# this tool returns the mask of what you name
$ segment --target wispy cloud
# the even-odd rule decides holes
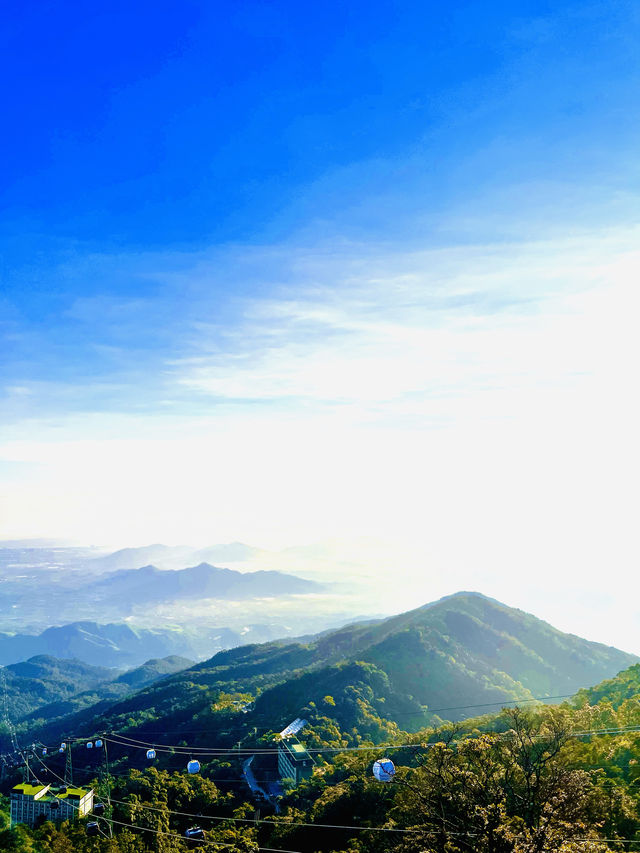
[[[637,557],[633,492],[640,473],[636,442],[640,426],[636,407],[638,230],[629,228],[563,240],[421,251],[343,245],[337,250],[234,248],[182,264],[152,315],[166,317],[166,345],[145,349],[143,362],[97,376],[93,384],[76,376],[50,383],[8,381],[16,421],[3,424],[0,454],[11,476],[0,496],[0,509],[7,535],[47,534],[112,543],[246,541],[274,548],[334,538],[382,537],[391,544],[384,554],[401,554],[408,587],[392,591],[400,608],[456,587],[479,588],[525,607],[548,584],[569,594],[584,573],[606,570],[632,588]],[[220,302],[220,282],[240,273],[244,282],[263,281]],[[367,549],[359,548],[372,572],[384,573],[382,562],[368,563]],[[180,311],[179,295],[189,288],[189,312]],[[95,303],[82,322],[100,323]]]
[[[173,380],[195,394],[212,400],[308,407],[360,407],[367,417],[382,409],[391,418],[423,408],[425,419],[449,410],[453,414],[462,399],[484,394],[479,415],[491,416],[493,396],[570,386],[603,369],[603,359],[615,371],[611,356],[601,349],[597,328],[607,315],[607,307],[632,300],[638,258],[636,230],[601,236],[583,235],[581,239],[426,251],[358,253],[358,247],[324,254],[295,252],[289,262],[297,272],[296,288],[281,286],[266,297],[248,300],[232,328],[201,322],[193,329],[190,352],[172,362]]]

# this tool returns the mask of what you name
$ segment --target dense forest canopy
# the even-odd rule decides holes
[[[249,752],[256,754],[256,775],[269,776],[278,735],[249,727],[250,713],[243,713],[253,695],[221,692],[209,697],[208,715],[191,724],[200,730],[201,773],[191,776],[184,770],[191,748],[186,738],[165,751],[161,746],[152,767],[140,762],[141,745],[114,734],[109,737],[111,763],[107,777],[103,762],[78,764],[77,776],[96,785],[100,796],[109,799],[110,807],[99,821],[102,835],[87,837],[84,820],[56,827],[49,822],[32,831],[21,825],[0,832],[0,850],[40,853],[161,853],[191,849],[199,843],[205,849],[252,851],[262,848],[310,853],[377,853],[381,851],[444,853],[547,853],[602,853],[640,846],[640,693],[620,689],[638,678],[635,666],[563,705],[504,709],[500,713],[407,733],[372,707],[372,689],[365,682],[307,706],[304,742],[317,763],[313,777],[297,786],[286,785],[276,813],[267,804],[256,804],[242,780],[242,764]],[[373,762],[384,755],[392,758],[397,770],[392,782],[378,782],[371,772]],[[227,730],[241,738],[226,755],[205,755],[204,745],[215,746]],[[33,760],[34,775],[63,771],[52,762]],[[198,824],[205,832],[205,842],[184,839],[184,831]],[[589,703],[589,692],[598,697],[597,705]]]

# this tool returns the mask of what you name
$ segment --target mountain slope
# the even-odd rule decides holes
[[[89,707],[107,707],[114,702],[168,676],[192,666],[193,661],[179,656],[169,656],[161,659],[153,659],[134,669],[126,672],[114,679],[112,671],[108,670],[109,679],[90,686],[86,684],[81,690],[68,697],[59,698],[46,704],[39,702],[29,714],[13,717],[14,722],[18,722],[18,728],[24,729],[34,725],[41,725],[78,712]],[[57,661],[58,664],[65,664],[65,661]]]
[[[113,678],[113,671],[107,668],[92,666],[77,660],[61,660],[48,655],[37,655],[24,662],[13,664],[4,668],[3,691],[6,685],[7,710],[11,719],[16,721],[38,707],[54,701],[67,699],[80,691],[95,688]]]
[[[238,722],[232,736],[239,737],[245,724],[278,730],[293,716],[303,714],[311,701],[319,708],[331,697],[331,713],[342,725],[353,726],[354,714],[362,712],[396,722],[404,729],[416,729],[433,718],[428,706],[445,718],[460,719],[488,709],[482,706],[541,696],[571,695],[581,686],[591,684],[638,660],[635,656],[563,633],[532,616],[473,593],[461,593],[389,619],[353,625],[323,635],[310,642],[278,642],[241,647],[223,652],[204,662],[168,678],[93,714],[89,711],[62,721],[67,732],[86,727],[123,730],[141,724],[137,731],[197,729],[201,726],[209,738],[217,723],[211,711],[213,698],[221,694],[243,693],[256,698],[254,711]]]
[[[340,657],[373,665],[386,679],[385,706],[378,711],[404,728],[416,728],[430,720],[432,714],[416,712],[422,706],[446,719],[461,719],[483,712],[487,705],[541,697],[572,696],[581,685],[594,683],[606,672],[615,672],[637,660],[635,656],[561,632],[535,617],[475,593],[460,593],[393,618],[366,625],[354,625],[325,635],[316,642],[313,654],[328,664]],[[299,685],[291,685],[292,703],[286,700],[287,691],[279,687],[265,693],[257,700],[256,711],[269,705],[284,706],[289,713],[296,712],[295,703],[301,698]],[[308,701],[321,701],[327,685],[335,676],[332,666],[316,670],[308,686]],[[300,657],[298,665],[306,666]]]
[[[148,660],[142,665],[132,670],[127,671],[114,680],[113,684],[121,684],[131,691],[140,689],[149,684],[174,673],[188,668],[195,664],[192,660],[180,656],[172,655],[164,658]]]
[[[419,700],[433,707],[493,699],[486,692],[521,690],[517,684],[534,695],[571,695],[582,686],[595,683],[607,673],[614,673],[636,661],[636,656],[559,631],[536,617],[476,593],[459,593],[377,624],[360,628],[356,626],[328,635],[319,642],[351,656],[362,652],[362,659],[376,664],[389,672],[393,685],[401,691],[414,693]]]
[[[640,663],[637,663],[620,672],[613,678],[604,680],[591,688],[580,690],[575,698],[580,704],[587,702],[592,705],[602,702],[610,702],[614,708],[618,708],[627,700],[640,696]]]

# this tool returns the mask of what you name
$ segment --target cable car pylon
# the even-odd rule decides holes
[[[69,741],[66,745],[66,756],[65,760],[64,783],[66,787],[73,787],[73,774],[72,761],[71,744]]]

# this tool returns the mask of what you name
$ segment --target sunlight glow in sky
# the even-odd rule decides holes
[[[237,540],[275,550],[311,547],[313,554],[281,569],[331,571],[318,543],[332,542],[333,570],[370,571],[385,609],[412,607],[461,588],[476,589],[583,635],[639,652],[637,485],[639,480],[637,383],[640,234],[638,199],[638,9],[625,2],[498,2],[323,4],[194,3],[57,5],[12,10],[3,73],[11,83],[3,148],[0,322],[0,533],[2,538],[51,536],[119,547],[153,542],[207,544]]]

